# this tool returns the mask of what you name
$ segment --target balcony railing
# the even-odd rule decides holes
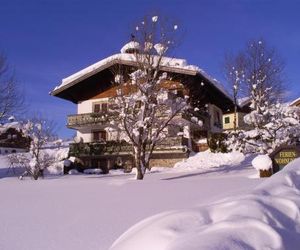
[[[87,113],[83,114],[69,115],[67,119],[67,126],[70,127],[75,127],[88,125],[99,124],[105,124],[109,123],[110,119],[110,115],[106,112],[102,112],[100,113]]]
[[[80,143],[74,143],[70,144],[69,155],[78,157],[81,156],[97,156],[105,154],[109,154],[128,153],[132,152],[132,145],[124,141],[107,141],[106,142],[102,142]],[[161,151],[174,150],[179,149],[184,151],[186,143],[181,137],[172,137],[165,139],[161,142],[157,144],[156,149],[157,151]]]

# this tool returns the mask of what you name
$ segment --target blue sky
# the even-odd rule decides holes
[[[61,137],[71,137],[75,131],[65,128],[67,114],[76,113],[76,106],[69,102],[48,95],[49,91],[59,84],[61,79],[101,59],[119,51],[123,44],[128,41],[131,28],[144,14],[158,11],[178,20],[179,26],[185,30],[184,40],[175,53],[177,57],[187,59],[189,64],[195,64],[202,68],[217,79],[223,80],[221,67],[225,52],[234,52],[242,48],[249,39],[263,37],[270,45],[275,47],[287,65],[285,72],[290,95],[288,99],[300,97],[300,74],[299,70],[300,60],[300,1],[250,0],[188,1],[165,0],[139,1],[135,0],[117,1],[60,0],[30,1],[0,0],[0,50],[6,54],[10,65],[14,70],[17,78],[25,93],[29,106],[29,112],[36,112],[55,121],[58,127],[58,132]]]

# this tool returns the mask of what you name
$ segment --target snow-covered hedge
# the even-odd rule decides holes
[[[144,220],[131,228],[112,244],[111,250],[154,250],[161,250],[172,249],[172,250],[201,249],[299,249],[300,242],[300,200],[299,196],[300,188],[300,158],[287,165],[284,169],[265,181],[251,192],[240,196],[233,197],[208,205],[191,209],[167,212],[159,214]]]

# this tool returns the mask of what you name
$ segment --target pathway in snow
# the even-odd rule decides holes
[[[222,198],[243,193],[254,188],[262,180],[247,178],[254,174],[255,170],[243,164],[229,169],[231,166],[197,170],[190,172],[162,172],[147,174],[144,181],[136,181],[132,179],[133,175],[120,175],[110,176],[88,175],[53,177],[49,177],[42,180],[34,181],[27,179],[21,181],[14,177],[0,178],[0,195],[1,199],[0,222],[0,249],[37,250],[44,249],[71,250],[84,249],[90,250],[108,249],[113,242],[117,238],[132,225],[149,216],[168,210],[194,207],[195,205],[204,204]]]

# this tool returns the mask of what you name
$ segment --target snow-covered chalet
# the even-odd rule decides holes
[[[79,158],[86,168],[95,167],[108,170],[115,167],[132,168],[131,147],[125,141],[118,141],[117,131],[112,128],[110,113],[111,98],[115,96],[116,91],[113,69],[117,66],[133,72],[136,66],[133,52],[135,52],[130,42],[121,49],[121,53],[115,54],[96,63],[62,80],[61,84],[52,91],[51,95],[70,101],[77,105],[77,114],[67,115],[67,127],[77,131],[77,142],[70,145],[70,155]],[[187,64],[185,59],[163,57],[161,70],[172,76],[172,82],[168,84],[170,92],[180,95],[189,95],[192,115],[181,114],[181,118],[185,121],[184,126],[174,129],[169,127],[168,136],[161,144],[157,146],[150,164],[158,166],[173,166],[177,162],[187,157],[191,151],[198,151],[205,147],[207,138],[214,133],[219,133],[223,131],[222,124],[223,113],[233,111],[233,103],[231,98],[218,82],[196,66]],[[204,125],[199,125],[193,121],[192,117],[197,117]]]
[[[22,133],[21,124],[18,122],[14,120],[16,119],[12,116],[8,118],[8,122],[4,123],[5,124],[0,124],[0,155],[7,154],[25,152],[29,150],[30,143],[30,139]]]

